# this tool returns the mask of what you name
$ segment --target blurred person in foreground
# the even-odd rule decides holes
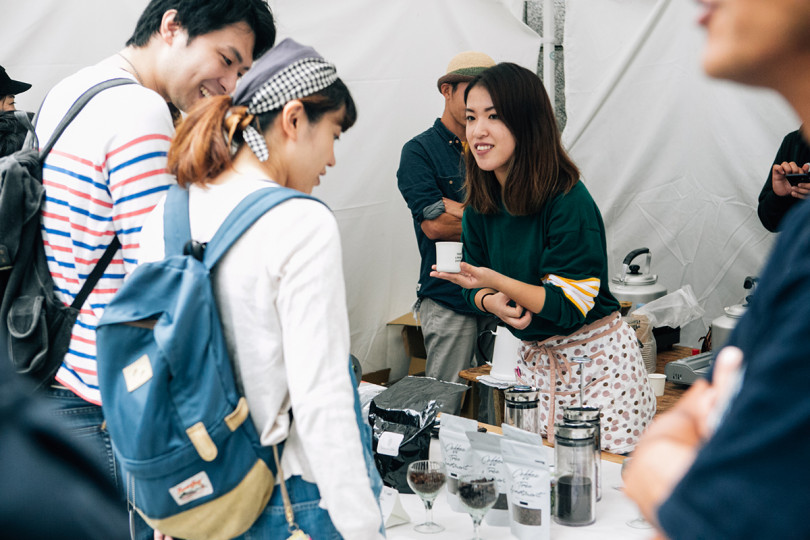
[[[807,518],[807,495],[810,484],[807,450],[810,446],[810,392],[806,391],[810,373],[807,337],[810,333],[810,205],[801,202],[785,219],[770,259],[760,276],[759,288],[715,363],[711,381],[698,380],[673,409],[656,420],[640,442],[625,475],[627,494],[639,505],[644,516],[669,538],[683,539],[810,538],[810,522]],[[776,90],[789,101],[803,122],[802,132],[807,139],[810,116],[810,74],[802,68],[810,65],[810,3],[805,0],[703,0],[700,22],[708,31],[703,60],[704,71],[713,77]]]

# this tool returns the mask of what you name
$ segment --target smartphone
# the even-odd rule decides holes
[[[810,182],[810,173],[790,173],[785,175],[788,181],[792,186],[796,186],[800,183],[806,183]]]

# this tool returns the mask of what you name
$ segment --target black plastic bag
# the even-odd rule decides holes
[[[375,397],[370,404],[369,415],[369,422],[373,430],[372,446],[376,465],[385,485],[392,487],[403,493],[413,493],[407,483],[407,466],[414,461],[428,459],[431,434],[437,416],[448,403],[457,404],[460,395],[468,389],[466,385],[441,381],[427,377],[413,377],[409,376],[402,379]]]

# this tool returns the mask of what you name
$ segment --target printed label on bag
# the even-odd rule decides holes
[[[148,356],[145,354],[134,362],[123,368],[122,370],[128,392],[132,392],[150,380],[153,376],[153,372],[150,360]]]
[[[170,494],[178,505],[182,506],[195,500],[213,493],[213,488],[209,478],[206,473],[203,471],[168,489]]]
[[[377,449],[377,453],[380,454],[396,457],[399,453],[399,448],[401,443],[404,438],[404,434],[392,432],[383,432],[379,437]]]

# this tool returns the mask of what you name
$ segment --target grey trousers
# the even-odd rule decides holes
[[[491,333],[495,330],[498,319],[494,317],[459,314],[426,297],[421,299],[419,307],[419,317],[427,353],[426,376],[449,382],[464,382],[458,374],[462,370],[482,365],[486,362],[486,358],[481,358],[477,346],[479,335],[486,332],[480,340],[487,358],[491,358],[494,341]],[[494,410],[492,404],[492,388],[478,383],[474,383],[478,385],[480,398],[479,413],[479,421],[491,424],[494,420]],[[457,415],[460,411],[461,402],[460,398],[454,405],[448,404],[446,412]]]

